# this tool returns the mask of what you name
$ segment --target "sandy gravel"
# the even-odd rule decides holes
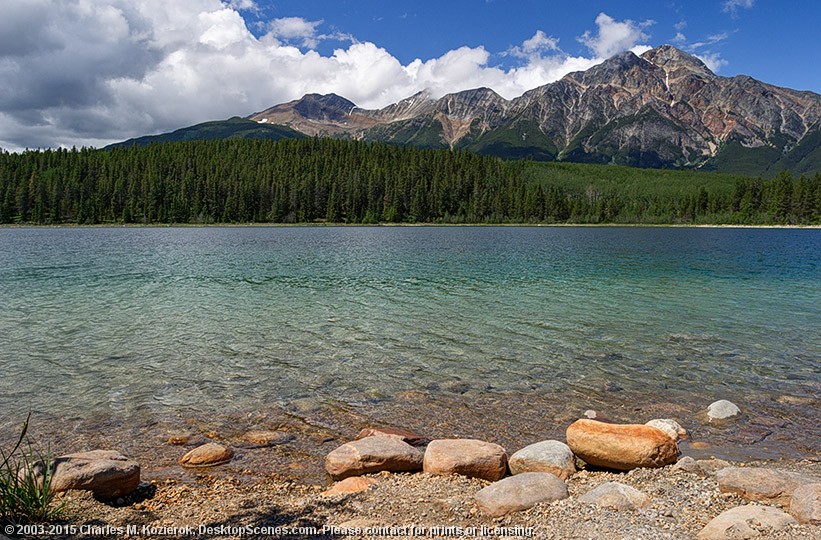
[[[377,484],[366,492],[328,497],[321,494],[328,486],[294,483],[275,476],[258,477],[251,474],[221,473],[218,468],[197,476],[193,481],[157,480],[145,484],[136,496],[110,506],[94,500],[88,493],[74,492],[61,498],[66,502],[66,520],[52,527],[52,531],[37,531],[31,538],[285,538],[302,539],[419,537],[436,538],[497,537],[553,539],[691,539],[710,519],[727,509],[747,503],[736,496],[720,494],[713,477],[666,469],[639,469],[626,473],[581,471],[568,480],[570,498],[497,519],[483,516],[473,503],[473,495],[488,482],[456,476],[442,477],[422,473],[369,475]],[[579,496],[607,481],[619,481],[641,490],[651,498],[651,505],[639,511],[620,512],[605,510],[578,502]],[[821,539],[821,527],[803,525],[775,535],[766,533],[761,539]],[[821,476],[821,463],[812,461],[758,463],[754,465],[796,470]],[[364,534],[367,528],[379,534]]]

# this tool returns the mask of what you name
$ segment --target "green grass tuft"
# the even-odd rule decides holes
[[[53,469],[43,464],[51,464],[51,456],[49,451],[44,453],[37,451],[27,437],[30,418],[29,414],[21,429],[21,433],[16,443],[8,453],[0,448],[0,521],[3,525],[45,522],[55,519],[63,512],[64,504],[54,505],[54,494],[51,490]]]

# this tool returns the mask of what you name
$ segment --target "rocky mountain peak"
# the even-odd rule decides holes
[[[699,75],[711,77],[715,75],[701,60],[694,56],[678,49],[670,45],[662,45],[660,47],[647,51],[641,55],[642,58],[668,71],[672,71],[685,70]]]
[[[354,103],[338,95],[332,93],[327,95],[315,94],[308,94],[293,104],[293,109],[306,118],[317,120],[323,120],[337,122],[343,121],[356,107]]]

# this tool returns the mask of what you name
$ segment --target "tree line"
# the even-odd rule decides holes
[[[315,138],[273,141],[238,139],[153,144],[148,146],[100,150],[87,148],[28,151],[17,154],[0,151],[0,224],[101,224],[314,223],[680,223],[821,224],[821,176],[795,178],[787,172],[769,180],[687,171],[657,171],[594,165],[505,161],[464,151],[428,150],[377,143]]]

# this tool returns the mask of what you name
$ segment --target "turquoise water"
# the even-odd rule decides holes
[[[821,231],[680,228],[361,227],[351,228],[10,228],[0,230],[0,409],[11,417],[28,410],[57,417],[164,415],[183,410],[229,414],[307,399],[350,406],[388,401],[402,391],[488,394],[517,392],[543,395],[606,396],[624,391],[656,400],[659,396],[738,397],[766,394],[818,398],[821,391]]]

